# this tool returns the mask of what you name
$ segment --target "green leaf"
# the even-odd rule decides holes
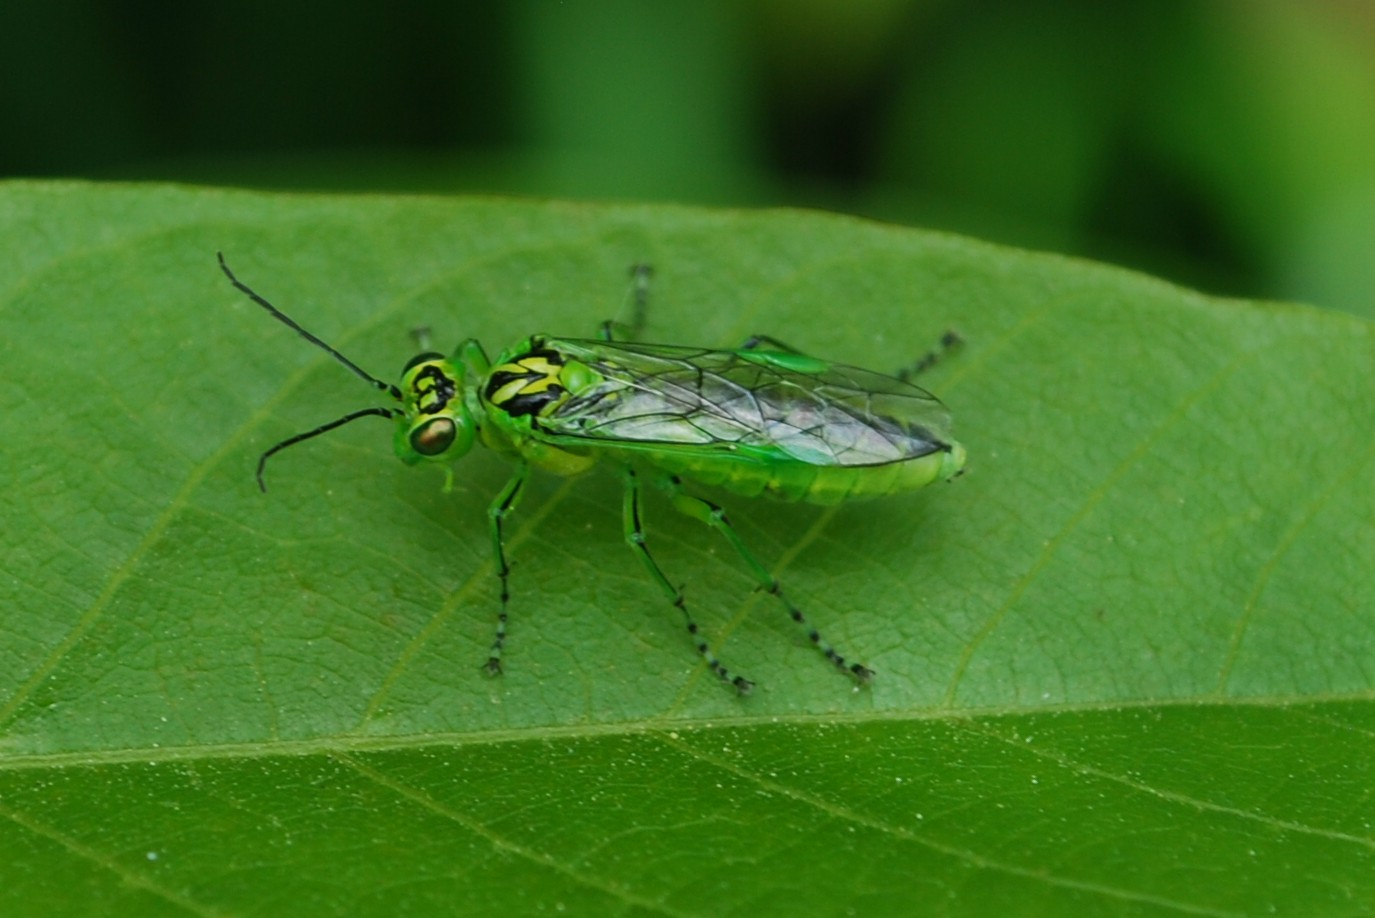
[[[279,196],[176,188],[11,183],[0,187],[4,565],[0,586],[0,912],[622,914],[1368,914],[1375,906],[1375,538],[1372,324],[1300,307],[1211,299],[1120,270],[827,215],[484,200]],[[391,460],[390,428],[368,419],[274,456],[266,496],[252,480],[257,456],[276,441],[375,402],[375,392],[232,289],[214,263],[218,249],[246,282],[371,372],[391,379],[414,349],[407,332],[425,323],[446,346],[473,335],[495,351],[535,331],[587,336],[626,302],[630,263],[655,264],[649,338],[721,346],[760,331],[839,362],[897,369],[955,326],[968,343],[923,378],[953,409],[971,471],[922,493],[825,510],[722,497],[745,538],[829,639],[879,673],[859,691],[814,652],[718,536],[654,498],[646,508],[651,545],[727,662],[760,683],[753,697],[737,698],[702,668],[678,617],[622,543],[617,476],[534,480],[510,526],[512,618],[504,678],[480,675],[498,604],[485,513],[510,466],[481,450],[456,467],[456,487]]]

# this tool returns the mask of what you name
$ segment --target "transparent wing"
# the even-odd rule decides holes
[[[870,466],[905,461],[948,448],[950,413],[935,396],[911,384],[867,370],[817,361],[815,371],[799,371],[784,364],[809,361],[761,351],[736,351],[550,338],[547,345],[595,369],[602,379],[574,395],[551,414],[539,418],[540,433],[597,441],[728,450],[747,448],[768,451],[793,460],[822,466]]]

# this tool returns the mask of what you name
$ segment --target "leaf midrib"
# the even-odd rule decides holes
[[[963,723],[980,720],[1099,713],[1150,712],[1173,709],[1289,709],[1295,706],[1375,701],[1375,692],[1261,696],[1222,699],[1210,697],[1042,705],[1034,707],[989,706],[955,711],[943,708],[814,713],[806,712],[711,715],[676,720],[668,717],[596,724],[560,725],[549,724],[466,732],[447,731],[418,734],[373,735],[345,734],[297,739],[190,745],[161,745],[39,753],[0,754],[0,772],[81,766],[172,763],[182,761],[254,759],[358,753],[391,752],[438,747],[449,748],[522,742],[544,743],[556,740],[714,731],[752,727],[825,727],[934,722]]]

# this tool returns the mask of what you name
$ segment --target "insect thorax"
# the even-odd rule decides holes
[[[584,363],[553,346],[544,337],[536,336],[505,352],[487,374],[480,389],[486,417],[491,422],[482,428],[483,442],[491,448],[511,452],[552,473],[565,476],[580,474],[596,463],[598,451],[553,444],[541,434],[541,420],[552,417],[574,399],[603,380],[601,375]]]
[[[483,397],[488,404],[513,418],[547,416],[568,400],[570,393],[564,375],[568,368],[568,361],[563,353],[547,346],[541,338],[533,338],[517,353],[491,369],[484,384]]]

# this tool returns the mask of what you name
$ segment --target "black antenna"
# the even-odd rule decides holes
[[[288,447],[335,429],[358,419],[369,416],[377,416],[392,419],[403,413],[400,409],[377,408],[369,408],[356,411],[338,419],[320,426],[310,431],[295,435],[273,446],[262,454],[258,463],[256,475],[261,491],[266,493],[264,474],[266,462],[274,454]]]
[[[399,402],[403,400],[400,390],[394,385],[380,380],[364,371],[338,351],[304,328],[236,277],[227,264],[221,251],[216,253],[221,269],[235,287],[277,319],[291,328],[308,341],[325,351],[357,375],[381,391],[386,392]],[[356,411],[304,433],[298,434],[276,444],[261,455],[257,467],[256,478],[261,490],[266,493],[264,474],[267,460],[281,450],[335,429],[363,417],[376,416],[392,419],[405,413],[400,409],[374,407]]]
[[[402,395],[395,385],[383,381],[366,372],[342,354],[296,322],[247,285],[239,280],[228,266],[221,251],[216,253],[221,269],[235,287],[280,321],[294,330],[305,339],[328,353],[358,376],[398,401],[402,401]],[[327,426],[312,433],[318,433],[331,428]]]

